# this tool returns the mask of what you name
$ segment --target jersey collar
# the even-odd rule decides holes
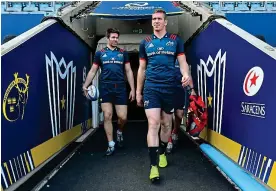
[[[167,38],[169,37],[169,33],[168,32],[160,39]],[[158,37],[153,34],[152,37],[154,39],[158,39]]]
[[[117,47],[113,50],[112,50],[106,46],[104,49],[108,51],[119,51],[119,48]]]

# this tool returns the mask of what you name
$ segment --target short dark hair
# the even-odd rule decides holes
[[[120,34],[119,30],[116,28],[108,28],[106,32],[106,37],[109,38],[111,33],[117,33],[119,37]]]
[[[161,9],[155,9],[153,14],[158,13],[163,13],[164,14],[164,18],[166,21],[167,17],[165,10]]]

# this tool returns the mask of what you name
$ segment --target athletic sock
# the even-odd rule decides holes
[[[151,147],[147,148],[149,149],[149,154],[151,166],[156,166],[157,164],[158,149],[158,147]]]
[[[160,141],[160,154],[164,154],[166,150],[167,145],[168,144],[162,141]]]
[[[115,146],[115,142],[113,141],[109,141],[108,143],[109,147],[114,147]]]

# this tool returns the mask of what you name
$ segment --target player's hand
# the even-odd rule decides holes
[[[135,91],[133,90],[131,90],[129,96],[129,100],[130,98],[131,102],[135,100]]]
[[[143,105],[143,96],[139,93],[137,93],[136,96],[137,105],[140,107],[143,107],[144,103]]]
[[[88,89],[87,88],[83,86],[82,88],[83,92],[83,94],[86,98],[88,94]]]
[[[191,90],[191,95],[196,95],[196,93],[194,89]]]
[[[180,82],[182,82],[182,86],[185,87],[189,85],[190,81],[190,76],[189,75],[185,75],[182,77],[182,81]]]

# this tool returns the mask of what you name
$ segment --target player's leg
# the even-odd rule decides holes
[[[165,153],[168,142],[171,135],[172,125],[172,115],[174,112],[174,105],[173,98],[174,100],[175,89],[171,88],[172,89],[159,90],[163,93],[161,93],[162,104],[161,125],[160,140],[161,138],[160,145],[160,149],[159,166],[161,167],[165,167],[167,166],[167,162],[166,153]]]
[[[178,140],[178,135],[180,130],[180,126],[182,121],[182,119],[184,115],[184,110],[182,109],[177,109],[175,113],[174,126],[172,133],[172,140],[174,145],[176,145]]]
[[[115,142],[113,140],[113,127],[112,122],[113,110],[112,103],[104,102],[106,103],[101,103],[101,107],[104,115],[104,127],[106,134],[108,142],[108,148],[106,152],[106,154],[107,156],[112,155],[115,149]]]
[[[159,163],[159,167],[163,167],[162,168],[166,167],[168,163],[167,162],[166,153],[165,153],[168,143],[169,139],[171,135],[172,121],[172,114],[171,110],[167,111],[166,110],[164,111],[163,109],[161,116],[162,116],[161,120],[161,124],[160,141],[160,150]]]
[[[166,151],[167,153],[171,153],[173,149],[176,145],[178,140],[178,133],[180,129],[181,122],[184,114],[184,110],[185,94],[183,87],[177,87],[175,91],[174,98],[174,109],[173,126],[172,133],[169,139]]]
[[[157,158],[159,154],[158,152],[159,146],[159,135],[161,112],[161,105],[159,99],[158,92],[155,91],[148,88],[144,90],[144,105],[145,111],[148,121],[148,126],[147,141],[150,160],[150,177],[149,175],[150,180],[154,182],[154,181],[159,180],[159,173],[157,165]]]
[[[118,119],[117,139],[117,142],[119,147],[123,147],[123,130],[125,125],[127,121],[127,100],[128,102],[127,92],[125,87],[120,88],[116,89],[116,92],[115,107]]]
[[[118,123],[117,136],[117,142],[119,147],[123,147],[123,130],[125,125],[127,121],[127,105],[115,105],[115,107],[118,119]]]
[[[113,140],[113,129],[112,118],[113,114],[112,97],[112,93],[108,88],[105,84],[100,84],[100,94],[101,108],[103,112],[104,118],[104,127],[108,142],[108,148],[106,152],[107,157],[108,156],[113,154],[115,150],[115,143]]]

